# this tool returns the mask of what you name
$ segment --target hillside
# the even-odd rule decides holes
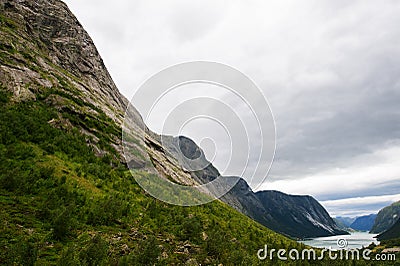
[[[303,196],[289,195],[275,191],[263,191],[254,193],[245,180],[239,178],[237,184],[226,194],[220,199],[237,210],[252,218],[268,228],[294,238],[308,238],[344,234],[348,234],[346,231],[339,229],[327,212],[315,199],[309,196]],[[215,179],[221,174],[203,157],[201,164],[208,165],[205,169],[195,172],[193,177],[199,184],[207,183]],[[201,155],[201,149],[191,140],[181,136],[179,141],[185,158],[194,158]],[[167,148],[177,157],[176,152],[176,145],[169,144]],[[191,165],[199,161],[194,162],[190,161],[184,161],[188,168],[195,169],[197,165]],[[213,191],[217,191],[224,187],[225,183],[221,183],[213,187]],[[237,177],[225,177],[228,183],[230,178],[235,181]]]
[[[370,231],[372,227],[373,226],[377,215],[375,214],[371,214],[369,215],[361,216],[356,218],[355,220],[349,227],[355,230],[362,231]]]
[[[400,201],[398,201],[380,210],[378,213],[373,226],[370,232],[378,234],[390,229],[400,217]]]
[[[377,238],[380,241],[397,239],[400,240],[400,220],[398,220],[390,229],[378,235]]]
[[[159,201],[146,194],[137,184],[130,174],[121,155],[120,125],[127,100],[119,93],[105,67],[91,39],[65,5],[59,1],[10,1],[0,0],[1,45],[0,50],[0,110],[0,198],[1,206],[0,262],[6,264],[41,265],[45,264],[78,265],[118,264],[122,265],[159,264],[258,264],[256,252],[266,244],[275,248],[302,248],[303,246],[268,229],[219,201],[196,207],[176,207]],[[140,141],[135,145],[136,156],[129,161],[137,166],[134,174],[145,176],[155,174],[148,171],[149,158],[146,143]],[[139,117],[136,130],[141,130]]]
[[[92,40],[65,4],[57,0],[0,0],[0,220],[0,264],[9,265],[223,265],[255,265],[269,263],[259,261],[256,255],[258,250],[266,245],[271,249],[297,249],[301,251],[305,246],[271,230],[244,215],[259,216],[262,220],[271,218],[244,180],[240,179],[238,185],[220,201],[215,201],[201,206],[183,207],[167,204],[153,198],[140,187],[132,176],[143,178],[167,178],[179,183],[202,183],[220,174],[212,165],[193,174],[186,172],[173,157],[174,139],[170,138],[171,147],[160,146],[160,137],[148,131],[134,107],[130,106],[133,132],[130,157],[125,160],[122,155],[121,124],[128,103],[115,86]],[[278,261],[275,256],[274,264],[324,264],[320,261]],[[187,153],[196,152],[195,144],[185,139]],[[331,265],[343,265],[343,261],[327,261]],[[248,205],[262,209],[247,209]]]

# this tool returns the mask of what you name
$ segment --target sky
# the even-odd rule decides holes
[[[325,1],[321,0],[291,1],[282,0],[270,1],[220,1],[216,0],[188,1],[181,0],[149,1],[116,0],[112,1],[82,0],[66,0],[67,4],[92,37],[108,69],[121,92],[130,99],[143,82],[162,69],[183,62],[201,60],[219,62],[236,68],[252,79],[262,91],[268,101],[275,120],[276,132],[276,149],[275,158],[267,178],[257,190],[275,189],[291,194],[309,194],[319,200],[333,216],[340,215],[350,216],[374,213],[400,198],[400,38],[400,2],[395,0],[381,1]],[[223,164],[229,150],[229,143],[222,130],[215,139],[215,143],[203,141],[203,146],[212,158],[217,153],[214,163],[220,170],[224,168]],[[194,123],[184,132],[198,143],[207,138],[207,131],[196,135],[196,126],[204,125]],[[161,120],[167,119],[161,115],[148,123],[151,129],[158,131]],[[246,128],[251,136],[258,129]],[[235,112],[245,116],[246,110]]]

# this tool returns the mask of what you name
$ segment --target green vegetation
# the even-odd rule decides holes
[[[392,238],[394,239],[383,240],[379,243],[383,246],[386,247],[400,247],[400,238]]]
[[[378,240],[383,240],[387,241],[394,240],[398,242],[399,245],[400,243],[400,220],[399,220],[388,230],[377,236]]]
[[[50,264],[71,265],[150,265],[181,264],[189,261],[196,264],[252,265],[261,263],[255,253],[266,244],[276,249],[283,248],[287,249],[296,248],[301,250],[304,246],[275,233],[258,224],[219,201],[196,207],[181,207],[168,205],[145,194],[132,177],[126,167],[119,162],[115,154],[106,158],[96,157],[85,138],[76,128],[66,131],[52,126],[48,121],[59,118],[57,110],[39,101],[12,104],[8,100],[11,95],[0,89],[0,120],[0,202],[1,238],[0,261],[8,265],[46,265]],[[99,117],[99,122],[93,126],[103,124]],[[277,264],[286,264],[277,260]]]
[[[29,38],[24,26],[0,14],[0,26],[3,33],[0,37],[0,64],[32,69],[53,86],[47,89],[39,84],[23,84],[34,91],[36,99],[17,103],[12,101],[10,91],[15,88],[4,88],[7,84],[1,84],[0,91],[0,265],[177,265],[181,264],[204,265],[253,265],[269,263],[259,261],[256,255],[258,250],[266,244],[271,248],[302,249],[303,245],[271,231],[219,201],[196,207],[183,207],[168,205],[149,196],[138,185],[110,143],[120,138],[120,128],[98,108],[82,99],[79,92],[69,80],[80,81],[77,77],[49,60],[45,51],[46,47],[38,38]],[[321,262],[288,261],[296,265],[321,264]],[[44,60],[51,69],[39,68],[38,59]],[[344,265],[343,261],[324,261],[332,265]],[[137,170],[134,174],[145,178],[148,173]],[[103,151],[101,156],[93,149],[93,143]],[[275,256],[275,264],[287,265],[287,261],[278,261]]]
[[[272,232],[220,202],[214,202],[200,207],[179,207],[166,204],[146,195],[136,183],[125,166],[119,162],[114,150],[108,150],[111,155],[106,158],[96,157],[91,147],[87,145],[86,139],[76,127],[66,130],[54,127],[48,121],[60,118],[57,110],[41,101],[34,101],[16,104],[8,102],[10,96],[2,88],[0,95],[1,104],[0,109],[0,192],[1,242],[0,260],[8,264],[38,265],[47,264],[81,264],[85,265],[112,264],[150,264],[183,263],[190,258],[198,263],[209,264],[220,262],[227,264],[237,264],[241,261],[257,262],[256,251],[266,243],[276,247],[302,247],[297,243]],[[116,128],[109,120],[102,121],[100,114],[88,128],[110,127],[111,133]],[[72,117],[67,113],[61,112],[65,119]]]

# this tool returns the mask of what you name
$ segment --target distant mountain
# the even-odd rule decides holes
[[[338,227],[339,229],[347,231],[349,228],[340,220],[334,217],[333,218],[333,219]]]
[[[373,227],[372,227],[370,232],[378,234],[383,232],[391,228],[396,222],[399,219],[400,215],[400,201],[398,201],[389,206],[386,207],[379,211],[375,220]]]
[[[356,218],[355,220],[349,227],[355,230],[362,231],[370,231],[373,225],[374,225],[375,219],[377,215],[375,214],[371,214],[369,215],[361,216]]]
[[[221,198],[222,201],[257,221],[263,225],[273,230],[288,236],[296,238],[310,238],[324,236],[330,236],[340,234],[346,234],[346,232],[339,229],[327,212],[316,200],[309,196],[294,196],[275,191],[265,191],[254,193],[245,180],[240,178],[230,191]],[[176,138],[165,138],[163,142],[167,150],[176,160],[180,161],[185,168],[189,169],[198,168],[198,164],[208,165],[207,167],[194,173],[194,178],[196,182],[204,184],[215,180],[220,174],[216,168],[206,160],[201,149],[191,139],[181,136]],[[237,177],[224,177],[224,182],[220,183],[212,188],[214,193],[222,189],[232,180],[236,183]],[[185,158],[201,158],[196,160],[185,160]],[[178,151],[182,151],[181,156]]]
[[[347,228],[350,227],[351,224],[355,221],[356,217],[348,217],[338,216],[334,218],[334,219],[338,225],[342,225]]]
[[[276,191],[261,191],[256,193],[266,211],[274,220],[279,222],[277,227],[271,227],[273,230],[292,236],[300,238],[307,238],[345,234],[349,234],[345,231],[340,229],[321,204],[311,196],[304,196],[290,195]]]
[[[385,240],[396,239],[400,238],[400,218],[390,229],[378,235],[377,238],[380,241]]]

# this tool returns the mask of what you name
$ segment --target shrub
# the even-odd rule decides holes
[[[100,265],[106,261],[107,257],[108,249],[109,245],[100,235],[96,235],[96,236],[92,238],[86,247],[80,252],[79,256],[81,264],[82,265],[94,266],[95,265]]]
[[[139,248],[135,251],[127,256],[123,257],[120,261],[120,264],[125,265],[153,265],[157,262],[159,255],[160,257],[161,250],[158,245],[157,239],[153,236],[149,236],[146,240],[143,240],[140,244]]]
[[[53,235],[56,240],[64,240],[67,236],[71,235],[74,225],[73,227],[72,214],[72,207],[68,206],[65,210],[61,212],[61,214],[56,217],[53,222]]]

